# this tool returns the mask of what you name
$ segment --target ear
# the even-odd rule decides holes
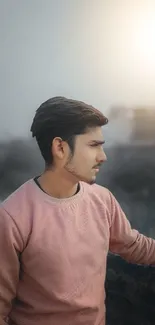
[[[59,159],[63,159],[65,155],[66,151],[66,147],[67,143],[66,142],[62,140],[63,139],[59,137],[55,137],[53,140],[52,145],[52,152],[53,156]]]

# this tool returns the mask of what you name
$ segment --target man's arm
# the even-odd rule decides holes
[[[0,324],[2,325],[6,324],[6,320],[11,310],[12,301],[16,296],[16,290],[19,278],[19,271],[20,267],[19,260],[19,254],[23,243],[21,237],[20,233],[17,226],[15,222],[5,210],[0,206]]]
[[[111,210],[110,214],[111,214],[110,237],[109,250],[113,253],[118,254],[122,257],[128,261],[132,263],[150,265],[155,265],[155,240],[147,237],[141,234],[136,230],[131,228],[131,226],[115,197],[110,193],[111,201]]]

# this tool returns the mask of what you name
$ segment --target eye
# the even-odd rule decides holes
[[[92,147],[96,147],[100,145],[98,144],[94,144],[90,145]]]
[[[95,143],[90,145],[92,147],[103,147],[104,145],[104,143]]]

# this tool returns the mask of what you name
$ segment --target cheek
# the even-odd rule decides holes
[[[80,161],[83,165],[83,168],[86,164],[87,165],[91,164],[92,159],[92,155],[90,154],[89,150],[81,150],[79,153],[78,157],[77,158],[79,163]]]
[[[80,173],[86,168],[87,164],[86,157],[79,153],[79,154],[73,157],[69,164],[69,167],[75,171],[79,172]]]
[[[77,166],[79,170],[87,172],[91,172],[90,171],[95,164],[96,160],[94,153],[90,150],[85,150],[85,151],[80,154],[82,155],[79,155],[78,163]]]
[[[71,161],[70,160],[71,165],[75,167],[76,169],[81,170],[81,171],[92,167],[92,165],[94,165],[96,161],[96,150],[92,150],[92,148],[84,147],[82,146],[75,150],[75,151]]]

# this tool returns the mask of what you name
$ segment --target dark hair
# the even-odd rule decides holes
[[[83,134],[87,132],[88,128],[93,127],[102,126],[108,123],[108,119],[99,111],[93,107],[83,102],[63,97],[54,97],[41,104],[41,105],[36,111],[31,128],[32,136],[35,137],[39,147],[42,155],[47,165],[52,164],[53,160],[51,150],[52,142],[55,137],[60,137],[67,142],[73,154],[74,148],[74,141],[76,135]]]

